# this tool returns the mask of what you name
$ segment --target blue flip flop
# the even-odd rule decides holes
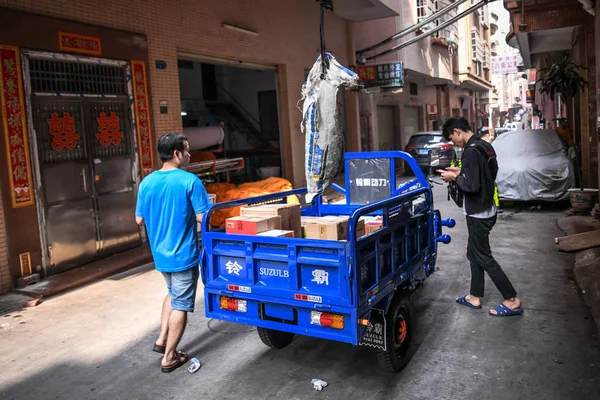
[[[492,316],[497,317],[504,317],[509,316],[522,315],[525,311],[521,308],[511,309],[506,306],[507,305],[501,304],[495,308],[496,314],[491,313],[491,311],[488,313]]]
[[[473,309],[480,309],[482,308],[481,304],[480,306],[476,306],[468,302],[467,298],[466,300],[466,295],[462,297],[457,299],[456,298],[456,303],[469,307]]]

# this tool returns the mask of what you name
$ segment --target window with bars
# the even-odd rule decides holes
[[[416,0],[417,2],[417,18],[423,18],[427,16],[426,4],[427,0]]]
[[[121,66],[86,63],[46,59],[32,59],[29,62],[31,84],[33,92],[89,94],[116,95],[128,95],[126,68]]]
[[[437,13],[439,8],[438,1],[435,1],[434,4],[434,12]],[[439,27],[440,23],[441,22],[439,18],[435,20],[435,26],[436,28]],[[440,32],[437,32],[436,37],[440,37]]]

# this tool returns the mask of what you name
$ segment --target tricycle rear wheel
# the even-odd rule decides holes
[[[295,335],[292,333],[286,332],[270,329],[258,327],[257,330],[260,338],[263,343],[269,347],[275,349],[281,349],[287,346],[292,342]]]
[[[377,350],[377,358],[379,363],[382,368],[391,372],[398,372],[404,368],[410,360],[410,356],[409,351],[413,337],[413,310],[407,293],[399,293],[390,306],[386,315],[386,350]]]

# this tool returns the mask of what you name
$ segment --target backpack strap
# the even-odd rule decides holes
[[[480,141],[477,140],[468,146],[475,149],[483,156],[485,160],[489,170],[494,180],[496,179],[498,171],[498,165],[495,152],[492,146],[489,147],[482,144],[478,143]]]
[[[469,145],[469,147],[475,148],[479,153],[483,155],[486,162],[491,158],[496,158],[495,150],[494,152],[493,148],[489,149],[485,145],[477,143],[479,141],[475,141],[475,142]],[[489,153],[491,152],[492,154]]]

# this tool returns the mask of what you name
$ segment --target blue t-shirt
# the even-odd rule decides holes
[[[206,212],[211,205],[208,195],[200,179],[194,174],[178,169],[163,171],[156,171],[144,178],[139,187],[136,209],[136,216],[144,219],[148,237],[156,268],[159,272],[181,272],[198,265],[199,251],[196,224],[196,215]]]

